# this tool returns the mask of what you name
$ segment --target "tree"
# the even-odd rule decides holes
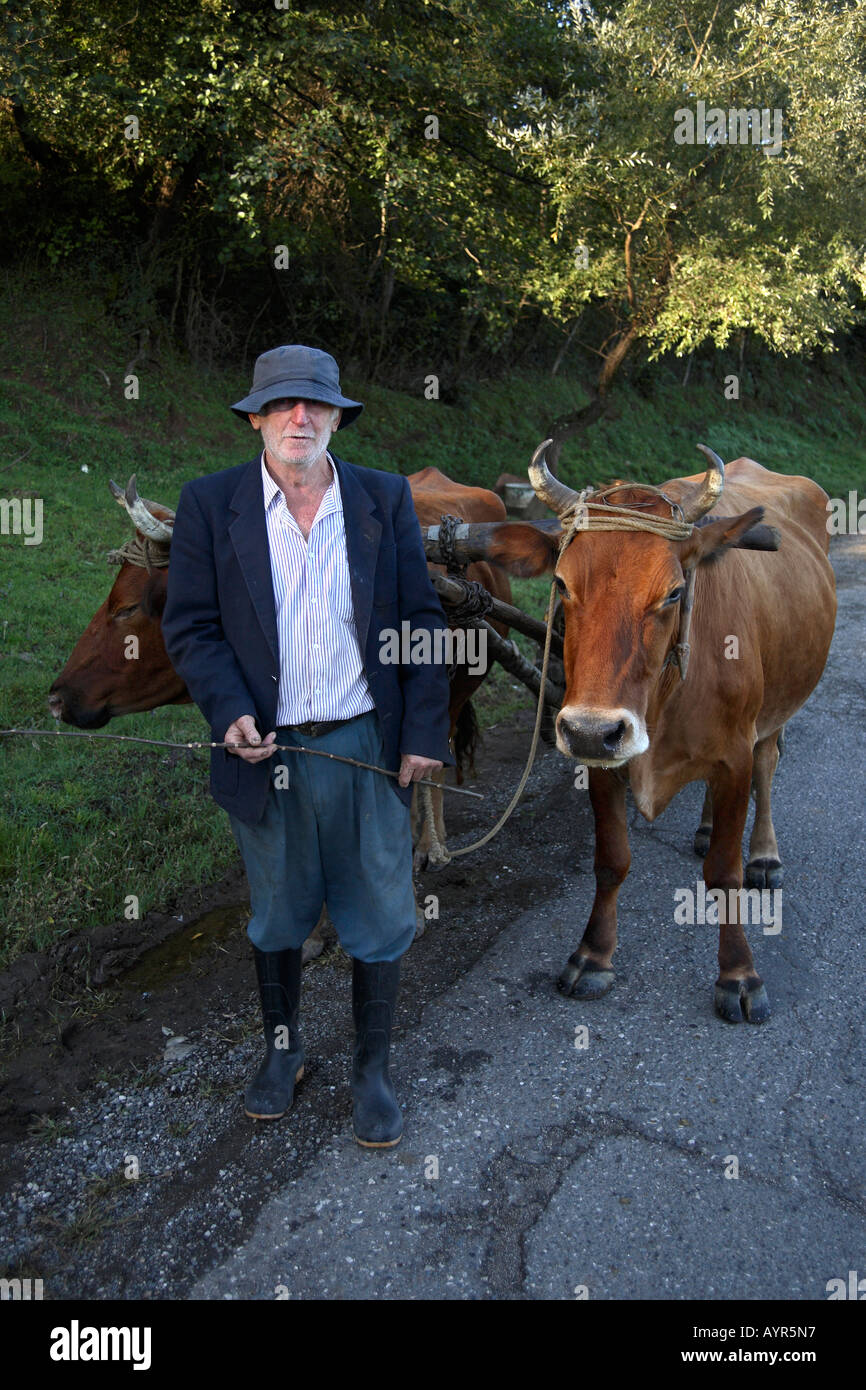
[[[8,99],[6,124],[0,128],[19,182],[19,199],[10,209],[8,255],[29,241],[53,262],[112,249],[127,262],[128,298],[183,326],[187,344],[200,354],[229,309],[244,329],[278,323],[283,332],[326,339],[354,358],[364,375],[415,357],[429,370],[447,353],[458,370],[474,335],[495,352],[525,307],[512,290],[529,268],[538,179],[517,171],[496,146],[489,128],[509,110],[522,63],[554,94],[558,43],[557,12],[536,0],[473,0],[295,3],[284,9],[258,0],[212,0],[195,6],[176,0],[46,0],[40,8],[6,4],[0,76]],[[274,248],[280,245],[291,274],[276,274]]]
[[[592,9],[573,2],[563,43],[576,76],[556,99],[528,86],[512,118],[495,132],[500,146],[550,190],[549,235],[525,282],[526,293],[575,334],[583,310],[592,303],[604,310],[606,332],[593,346],[602,362],[588,405],[552,423],[554,463],[565,440],[603,413],[610,386],[626,357],[641,343],[653,359],[665,351],[688,352],[707,340],[723,348],[734,334],[749,330],[776,352],[788,354],[832,344],[834,334],[864,320],[866,281],[866,141],[862,113],[866,105],[866,8],[862,0],[752,0],[736,6],[720,0],[659,0],[650,7],[638,0]]]

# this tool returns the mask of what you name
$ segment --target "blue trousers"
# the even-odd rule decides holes
[[[229,813],[232,831],[245,864],[250,890],[252,914],[247,930],[254,947],[267,952],[300,948],[313,929],[325,902],[342,946],[349,955],[369,963],[399,959],[411,943],[416,929],[410,812],[393,790],[390,779],[371,771],[303,753],[279,752],[270,757],[271,783],[263,819],[251,827]],[[283,727],[276,729],[276,742],[344,755],[384,767],[384,747],[377,711],[371,711],[350,723],[315,739]]]

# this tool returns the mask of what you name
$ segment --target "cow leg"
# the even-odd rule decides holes
[[[707,783],[700,824],[694,836],[694,853],[703,858],[707,854],[711,838],[713,822],[712,795],[710,787]]]
[[[569,959],[558,980],[558,990],[569,996],[585,999],[602,997],[611,987],[615,979],[611,962],[617,943],[617,897],[620,886],[628,874],[630,859],[626,813],[626,782],[614,772],[596,768],[589,768],[589,791],[595,822],[595,864],[596,892],[591,914],[579,947]]]
[[[773,780],[779,758],[779,730],[759,741],[755,746],[753,778],[756,804],[755,819],[749,847],[749,858],[746,868],[746,886],[764,889],[776,889],[782,886],[783,874],[773,822],[771,801]]]
[[[444,819],[444,794],[441,785],[430,789],[436,834],[439,843],[447,855],[447,834]],[[433,770],[430,775],[431,779],[441,784],[445,778],[445,768]],[[440,862],[447,864],[449,856]]]
[[[720,905],[719,974],[715,987],[714,1003],[717,1013],[728,1021],[762,1023],[770,1016],[769,1002],[740,921],[739,894],[729,892],[742,888],[742,839],[748,809],[752,769],[751,748],[736,764],[719,768],[712,781],[714,819],[710,846],[704,863],[703,876],[707,889],[722,889],[725,901]]]
[[[417,787],[413,789],[412,812],[414,837],[413,868],[415,872],[440,868],[449,862],[443,811],[444,794],[440,786],[428,789]],[[438,769],[431,774],[431,780],[441,783],[444,779],[444,769]],[[432,817],[427,814],[428,803],[425,792],[429,792]]]
[[[302,964],[306,964],[321,955],[326,946],[333,946],[338,940],[336,932],[327,910],[327,905],[323,904],[319,919],[312,932],[303,945]]]
[[[429,826],[425,814],[425,805],[422,793],[423,789],[416,785],[413,789],[411,805],[411,812],[413,847],[413,872],[418,873],[427,870],[432,843]]]

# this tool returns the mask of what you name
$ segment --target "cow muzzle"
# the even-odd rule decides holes
[[[68,686],[59,686],[56,682],[49,693],[47,704],[53,718],[83,729],[100,728],[109,722],[113,713],[107,702],[97,706],[89,706],[81,693]]]
[[[562,708],[556,720],[556,742],[560,752],[589,766],[615,767],[648,750],[649,740],[644,720],[634,712],[623,708],[608,709],[568,705]]]

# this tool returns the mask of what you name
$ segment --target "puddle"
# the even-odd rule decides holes
[[[235,905],[216,909],[204,914],[159,945],[147,951],[133,968],[116,981],[120,988],[141,991],[153,991],[185,970],[215,944],[219,944],[236,931],[245,930],[251,913],[248,905]]]

